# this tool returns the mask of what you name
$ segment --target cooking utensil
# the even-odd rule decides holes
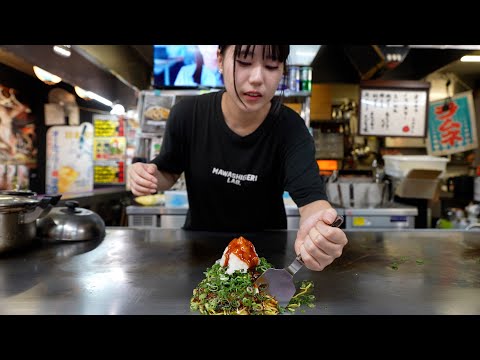
[[[300,255],[298,255],[290,265],[283,269],[277,269],[271,268],[266,270],[254,283],[259,287],[265,289],[265,291],[277,300],[280,306],[286,307],[296,292],[296,288],[292,277],[305,265]],[[338,215],[334,222],[329,226],[338,227],[342,224],[344,220],[342,216]]]
[[[96,213],[88,209],[80,208],[78,201],[69,200],[65,202],[66,207],[56,207],[52,209],[48,215],[37,220],[37,236],[40,238],[49,242],[66,241],[81,241],[102,239],[105,235],[105,224],[102,218]]]
[[[40,200],[30,195],[21,196],[17,195],[0,194],[0,253],[25,247],[33,244],[36,233],[36,220],[46,215],[60,199],[61,195],[43,196]]]
[[[3,195],[22,196],[24,196],[32,198],[37,198],[37,194],[34,192],[30,190],[1,190],[0,192],[0,196]]]

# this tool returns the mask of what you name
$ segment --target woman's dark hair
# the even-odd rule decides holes
[[[267,58],[286,64],[287,59],[289,55],[290,49],[290,45],[263,45],[263,53],[262,55],[264,59]],[[218,45],[220,53],[224,56],[226,51],[229,46],[234,46],[234,52],[233,57],[235,59],[241,56],[245,58],[249,56],[252,57],[255,50],[256,45]],[[282,96],[276,103],[272,104],[272,110],[276,110],[279,106],[282,101],[283,95],[283,90],[282,92]],[[237,91],[235,80],[235,76],[234,77],[234,87],[237,97],[242,101]],[[234,60],[233,67],[233,71],[235,75],[236,66],[236,62]],[[287,66],[284,66],[284,75],[288,74]],[[242,47],[245,47],[243,52]]]

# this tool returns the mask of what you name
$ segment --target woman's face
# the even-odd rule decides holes
[[[219,54],[219,64],[223,72],[224,83],[227,93],[232,99],[238,107],[245,111],[250,112],[258,111],[269,105],[281,80],[284,69],[284,64],[267,57],[263,58],[263,45],[256,45],[254,51],[245,57],[242,51],[236,59],[233,58],[235,46],[229,46],[226,50],[224,58]],[[235,89],[235,85],[240,98],[238,98]],[[235,74],[234,71],[234,61],[235,63]]]

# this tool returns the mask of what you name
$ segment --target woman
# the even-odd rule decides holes
[[[273,97],[284,73],[289,50],[289,45],[220,45],[218,49],[218,64],[224,78],[225,90],[186,98],[171,108],[161,152],[150,164],[136,163],[130,167],[129,176],[132,193],[137,196],[149,194],[170,188],[184,171],[188,194],[189,208],[184,228],[195,230],[224,231],[259,231],[267,229],[285,229],[287,225],[282,194],[286,190],[299,207],[300,217],[300,226],[295,243],[295,251],[302,256],[306,266],[312,270],[322,270],[341,254],[347,240],[343,230],[327,226],[336,219],[336,212],[327,201],[325,186],[316,163],[314,142],[302,118],[295,112],[282,104],[280,99]]]

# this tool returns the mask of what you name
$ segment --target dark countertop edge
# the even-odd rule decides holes
[[[408,228],[362,228],[355,228],[353,229],[342,229],[347,233],[361,232],[382,233],[400,232],[419,233],[476,233],[480,233],[480,229],[464,230],[466,229],[447,229],[425,228],[412,229]],[[107,226],[106,229],[108,231],[117,231],[119,230],[138,231],[185,231],[189,232],[193,230],[188,230],[173,228],[147,228],[139,226],[138,227],[132,226]],[[279,229],[277,230],[265,230],[265,232],[290,232],[295,233],[299,230],[293,229]]]
[[[68,193],[62,194],[61,200],[67,200],[72,199],[89,197],[101,195],[108,195],[118,193],[125,193],[129,191],[123,186],[116,186],[114,187],[102,188],[91,190],[93,191],[74,193]]]
[[[333,206],[339,215],[364,216],[391,216],[395,215],[408,216],[418,216],[418,211],[417,207],[398,203],[394,203],[384,207],[360,208],[346,208],[333,204]],[[146,206],[142,205],[131,205],[127,207],[127,215],[139,215],[137,214],[146,215],[184,215],[187,213],[188,207],[173,208],[173,207],[168,208],[163,205]],[[300,216],[297,206],[285,205],[286,215],[289,216]]]

